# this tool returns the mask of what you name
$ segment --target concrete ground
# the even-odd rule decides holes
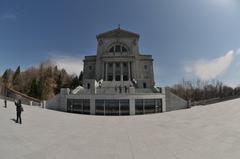
[[[22,113],[23,125],[17,124],[12,120],[15,118],[15,106],[10,102],[7,109],[3,107],[3,101],[0,99],[0,159],[71,159],[75,158],[90,159],[169,159],[240,159],[240,99],[230,101],[206,106],[200,106],[189,109],[157,114],[134,116],[116,117],[92,116],[66,113],[43,109],[36,107],[24,106],[24,112]]]

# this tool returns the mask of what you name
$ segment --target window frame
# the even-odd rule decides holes
[[[109,46],[111,47],[108,47],[107,52],[110,53],[127,53],[131,50],[129,48],[126,44],[120,43],[115,43]],[[118,46],[119,47],[121,47],[117,49],[120,49],[120,51],[116,51]]]

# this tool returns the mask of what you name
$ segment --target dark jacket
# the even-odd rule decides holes
[[[15,101],[16,109],[16,111],[19,112],[23,111],[22,110],[22,105],[20,103],[16,103]]]

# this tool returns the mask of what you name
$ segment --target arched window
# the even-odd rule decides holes
[[[114,52],[114,46],[110,48],[109,52],[112,52],[110,53]]]
[[[122,50],[122,52],[127,52],[127,50],[123,45]]]
[[[116,44],[111,47],[109,47],[111,48],[107,51],[111,53],[118,52],[128,52],[128,51],[127,47],[122,44]]]

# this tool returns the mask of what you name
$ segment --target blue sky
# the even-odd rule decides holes
[[[123,29],[135,32],[140,34],[140,52],[148,54],[152,54],[154,58],[155,76],[157,84],[163,86],[175,84],[183,78],[189,79],[200,78],[205,80],[212,79],[218,79],[229,85],[234,86],[240,84],[240,45],[240,4],[239,0],[132,0],[71,0],[43,0],[39,1],[27,0],[0,0],[0,73],[9,68],[15,69],[19,65],[24,69],[38,64],[48,59],[55,61],[60,67],[64,67],[70,72],[77,72],[81,70],[82,66],[82,58],[86,55],[91,55],[96,53],[96,35],[100,33],[116,28],[119,23]]]

